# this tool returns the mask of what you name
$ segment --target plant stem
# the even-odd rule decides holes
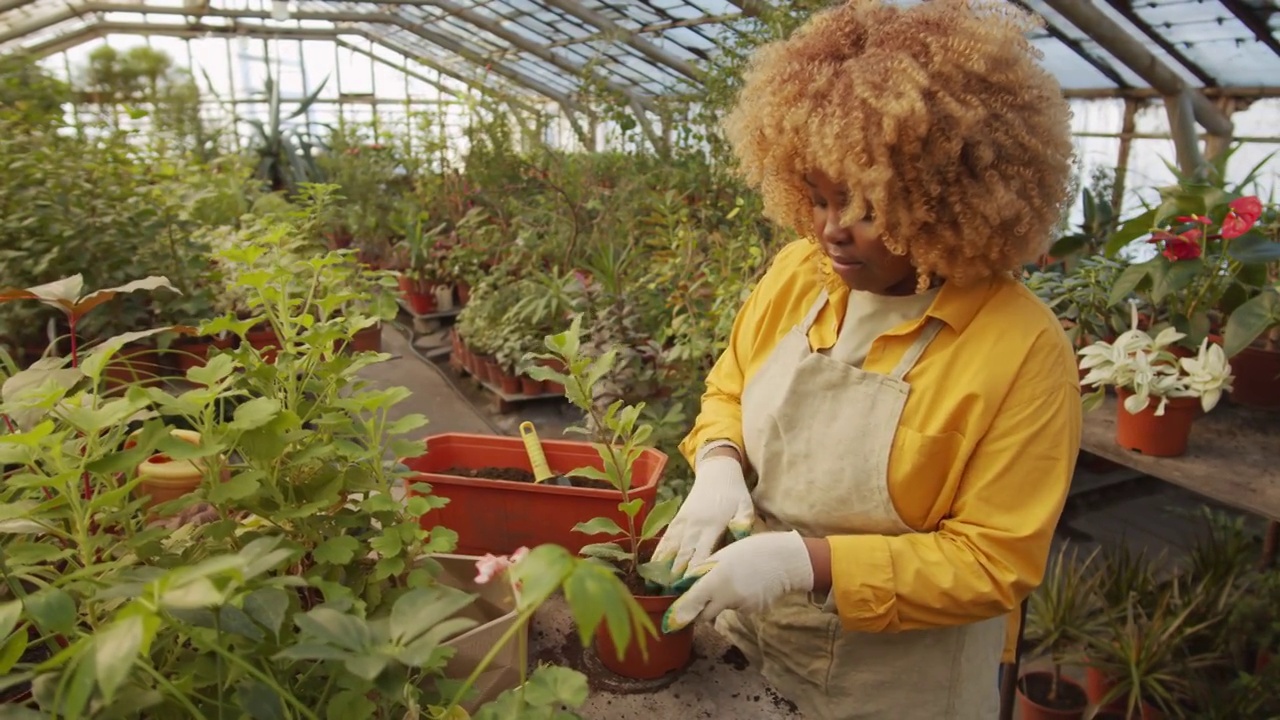
[[[135,659],[135,665],[151,676],[156,683],[165,689],[171,697],[186,709],[192,719],[206,720],[206,718],[190,700],[184,692],[180,690],[154,668],[139,659]],[[219,713],[221,714],[221,703],[219,703]]]
[[[534,605],[520,612],[516,619],[484,656],[458,690],[446,708],[446,712],[455,708],[470,689],[478,678],[498,654],[523,627],[531,618],[539,605]]]
[[[273,690],[284,700],[289,704],[294,706],[301,715],[311,720],[320,720],[309,708],[290,693],[281,688],[273,679],[255,667],[235,655],[228,652],[223,648],[215,644],[206,646],[207,649],[225,658],[233,664],[240,666],[247,673]]]

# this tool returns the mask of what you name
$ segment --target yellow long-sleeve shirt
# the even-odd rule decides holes
[[[944,284],[926,313],[946,324],[906,379],[912,386],[890,454],[888,481],[890,497],[902,520],[918,533],[900,536],[856,535],[830,537],[835,603],[844,628],[852,631],[885,632],[962,624],[1010,613],[1042,580],[1054,530],[1064,505],[1079,449],[1082,415],[1075,356],[1056,316],[1017,281],[1009,277],[966,288]],[[815,350],[834,346],[845,313],[849,289],[829,269],[829,262],[814,243],[802,239],[785,246],[739,312],[727,348],[709,374],[700,414],[680,450],[694,464],[698,448],[715,439],[743,445],[740,394],[782,336],[803,319],[825,285],[830,298],[807,336]],[[865,371],[889,374],[924,326],[923,317],[876,337],[862,366]],[[1010,660],[1017,628],[1017,613],[1012,613],[1005,655]]]

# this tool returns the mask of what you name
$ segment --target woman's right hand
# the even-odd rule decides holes
[[[652,557],[653,562],[671,562],[672,577],[682,577],[688,568],[704,561],[715,551],[717,543],[727,528],[737,539],[749,535],[755,520],[754,507],[736,450],[716,448],[698,463],[692,488],[664,534]]]

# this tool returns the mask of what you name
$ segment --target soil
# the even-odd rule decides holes
[[[734,670],[741,671],[745,670],[750,664],[748,659],[742,651],[734,646],[730,646],[721,657],[722,664],[731,666]]]
[[[526,483],[535,483],[535,478],[532,472],[517,468],[499,468],[495,467],[471,468],[454,467],[446,470],[440,474],[462,477],[497,480]],[[612,485],[604,481],[569,475],[568,479],[573,487],[599,489],[613,489]],[[550,479],[543,484],[551,485]]]
[[[1059,683],[1058,696],[1053,702],[1048,699],[1052,685],[1052,675],[1048,673],[1034,673],[1023,676],[1021,684],[1023,692],[1029,699],[1044,707],[1056,710],[1072,711],[1085,708],[1088,704],[1088,699],[1081,687],[1065,682]]]

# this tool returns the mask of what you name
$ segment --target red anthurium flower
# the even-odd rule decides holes
[[[1262,204],[1256,196],[1241,197],[1229,203],[1229,210],[1222,223],[1222,230],[1221,234],[1224,239],[1233,239],[1241,236],[1248,232],[1257,222],[1260,218],[1262,213]]]
[[[1186,216],[1180,216],[1176,218],[1176,221],[1180,223],[1196,223],[1206,225],[1211,224],[1211,220],[1207,217],[1202,215],[1193,215]]]
[[[1201,257],[1202,249],[1196,238],[1186,237],[1192,233],[1187,233],[1166,241],[1162,253],[1168,260],[1175,261],[1191,260]]]

